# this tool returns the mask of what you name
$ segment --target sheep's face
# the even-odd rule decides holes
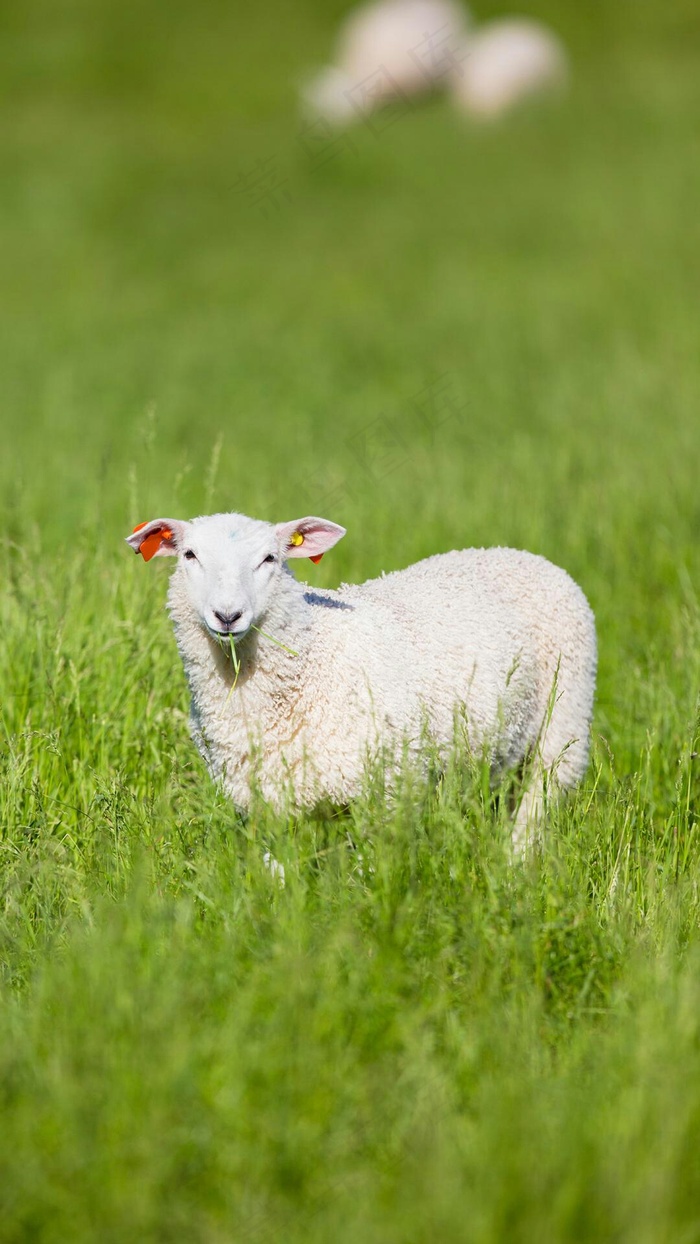
[[[178,556],[176,575],[195,614],[205,630],[219,640],[229,637],[239,641],[265,617],[285,562],[289,557],[308,557],[316,561],[345,534],[345,529],[324,519],[308,517],[276,526],[235,513],[198,518],[190,521],[159,519],[141,525],[126,541],[147,560],[158,555]]]
[[[236,515],[218,515],[185,523],[177,548],[179,562],[176,573],[184,585],[189,602],[202,625],[216,638],[232,637],[238,641],[263,617],[268,607],[271,592],[280,570],[280,551],[273,526]]]

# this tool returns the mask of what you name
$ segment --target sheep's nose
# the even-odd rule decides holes
[[[242,611],[227,614],[214,610],[214,615],[221,624],[224,629],[229,629],[242,617]]]

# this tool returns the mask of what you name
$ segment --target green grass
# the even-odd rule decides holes
[[[293,84],[328,54],[341,3],[270,4],[245,15],[222,0],[157,5],[154,0],[29,0],[0,14],[0,374],[2,378],[0,481],[0,1239],[36,1241],[267,1241],[690,1244],[700,1240],[700,571],[698,253],[698,24],[693,3],[537,1],[535,11],[562,30],[574,57],[574,90],[562,107],[531,107],[500,126],[473,130],[436,99],[375,134],[363,127],[323,166],[301,146]],[[318,585],[365,578],[435,551],[477,543],[525,546],[565,566],[586,590],[598,618],[601,661],[591,768],[582,790],[553,814],[541,856],[513,864],[503,811],[463,756],[436,787],[407,783],[390,809],[372,791],[342,818],[280,821],[258,806],[244,824],[208,780],[188,738],[186,689],[163,604],[169,563],[141,564],[121,541],[137,521],[231,508],[278,521],[317,511],[348,526],[348,537],[307,577]],[[265,215],[248,201],[240,180],[269,158],[287,199]],[[284,891],[262,864],[266,849],[286,866]]]

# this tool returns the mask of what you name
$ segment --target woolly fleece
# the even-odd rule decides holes
[[[253,784],[274,807],[311,807],[324,798],[342,804],[359,794],[368,757],[379,750],[398,760],[405,744],[413,757],[420,753],[425,726],[442,749],[454,742],[455,714],[463,711],[470,747],[488,756],[493,772],[516,766],[532,754],[538,758],[534,782],[519,811],[515,834],[522,839],[539,814],[544,778],[552,789],[573,787],[586,771],[596,672],[595,620],[584,595],[569,575],[540,556],[508,548],[470,549],[439,554],[360,585],[343,584],[337,591],[320,591],[294,579],[284,559],[302,554],[286,541],[293,524],[278,528],[234,513],[198,518],[189,523],[155,520],[176,531],[162,552],[178,552],[178,564],[171,578],[168,603],[192,698],[192,734],[211,774],[240,808],[248,808]],[[204,623],[204,603],[192,589],[190,565],[182,555],[195,536],[210,561],[215,558],[217,591],[227,590],[230,607],[252,600],[250,615],[256,625],[297,654],[293,655],[251,629],[235,644],[241,665],[237,682],[230,653]],[[279,549],[265,590],[256,586],[254,562],[269,549]],[[140,535],[128,539],[138,552]]]

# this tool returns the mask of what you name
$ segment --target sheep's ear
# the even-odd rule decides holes
[[[125,540],[136,553],[141,553],[145,561],[149,561],[152,557],[160,555],[176,555],[185,525],[182,521],[165,518],[160,518],[137,526],[129,537]]]
[[[307,557],[314,562],[318,562],[326,551],[333,547],[346,533],[345,528],[322,518],[310,516],[289,522],[276,525],[276,533],[280,542],[284,558],[297,557]]]

